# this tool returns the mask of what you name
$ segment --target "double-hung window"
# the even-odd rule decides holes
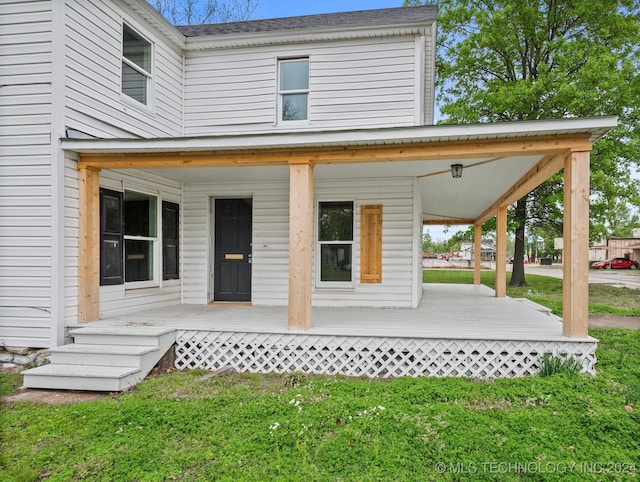
[[[127,283],[140,283],[157,285],[161,273],[164,280],[179,279],[178,238],[179,234],[179,208],[177,204],[164,201],[160,204],[157,196],[129,190],[122,192],[100,189],[100,218],[101,261],[101,285],[111,285]],[[160,232],[160,219],[163,227]]]
[[[308,120],[309,80],[309,58],[285,59],[279,61],[279,117],[280,121],[303,121]]]
[[[158,215],[157,197],[132,191],[124,191],[124,239],[125,261],[125,282],[148,281],[153,281],[157,279],[156,269],[157,263],[157,223]]]
[[[152,60],[152,44],[126,24],[123,24],[122,39],[122,92],[128,96],[143,104],[148,105],[151,80]]]
[[[344,286],[353,282],[354,207],[353,201],[341,201],[337,202],[319,202],[318,213],[318,239],[320,264],[319,269],[319,284],[327,286]]]

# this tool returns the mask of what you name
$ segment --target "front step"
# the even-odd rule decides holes
[[[116,345],[143,345],[158,346],[158,338],[169,333],[173,334],[173,340],[175,343],[175,330],[159,327],[86,327],[73,330],[69,333],[74,339],[74,343],[83,344]]]
[[[51,364],[72,365],[94,365],[99,366],[140,367],[141,357],[148,353],[158,350],[159,348],[151,346],[125,345],[115,345],[81,344],[76,343],[50,349],[51,359]]]
[[[88,327],[74,330],[70,332],[76,343],[51,349],[51,364],[28,370],[23,372],[25,388],[60,389],[98,391],[123,391],[140,382],[151,370],[175,342],[175,330],[156,327]]]
[[[137,384],[144,376],[139,379],[141,371],[139,367],[111,367],[86,365],[49,364],[22,372],[24,376],[24,387],[29,388],[98,391],[123,391]]]

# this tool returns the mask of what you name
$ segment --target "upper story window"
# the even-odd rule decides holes
[[[152,46],[150,42],[145,39],[126,24],[123,24],[122,71],[122,92],[132,98],[145,105],[149,105],[149,94],[151,77],[152,51]]]
[[[282,121],[301,121],[308,120],[309,75],[309,58],[279,60],[279,119]]]

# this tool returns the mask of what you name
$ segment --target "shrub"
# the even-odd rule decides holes
[[[577,375],[582,369],[581,363],[572,356],[568,356],[564,354],[555,355],[550,353],[545,353],[540,360],[540,364],[539,375],[545,377],[557,374]]]

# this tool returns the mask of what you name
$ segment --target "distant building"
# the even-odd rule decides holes
[[[494,261],[496,253],[495,244],[494,246],[493,240],[487,239],[483,239],[481,245],[481,261]],[[474,246],[474,242],[461,242],[461,248],[460,253],[462,258],[468,260],[473,260],[474,258],[473,252]]]
[[[633,237],[616,237],[610,238],[607,242],[607,259],[619,257],[631,259],[636,261],[640,261],[640,228],[632,230]]]

